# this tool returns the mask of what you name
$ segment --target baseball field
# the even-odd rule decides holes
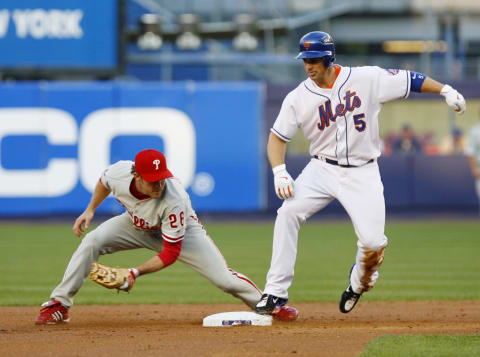
[[[63,325],[35,326],[34,321],[41,303],[48,300],[50,292],[61,279],[65,268],[79,240],[72,232],[70,223],[0,222],[1,281],[0,298],[0,356],[146,356],[292,356],[480,356],[480,219],[444,219],[386,220],[389,243],[377,286],[363,296],[357,306],[349,315],[338,312],[338,299],[346,285],[356,249],[354,231],[349,221],[340,219],[334,221],[314,220],[301,227],[294,283],[290,290],[290,304],[300,311],[299,320],[290,323],[274,322],[272,327],[251,327],[245,326],[210,328],[201,327],[203,317],[217,312],[248,310],[242,303],[219,290],[180,261],[160,272],[139,278],[130,294],[107,290],[87,280],[77,296],[70,314],[71,322]],[[262,289],[270,260],[273,220],[258,222],[222,222],[204,219],[203,223],[232,269],[247,275]],[[127,267],[138,265],[153,255],[152,251],[136,250],[100,257],[102,263]]]

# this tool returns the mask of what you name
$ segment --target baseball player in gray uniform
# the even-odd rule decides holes
[[[160,270],[179,260],[190,266],[218,287],[243,301],[249,307],[254,308],[262,293],[249,278],[228,268],[226,261],[199,221],[191,205],[190,198],[179,181],[168,170],[164,155],[158,151],[150,149],[139,152],[134,161],[120,161],[107,168],[103,173],[94,191],[90,202],[86,209],[76,220],[73,226],[74,234],[80,237],[89,226],[94,216],[95,211],[110,193],[125,207],[125,212],[106,221],[86,235],[72,257],[61,282],[51,293],[51,299],[43,304],[35,324],[55,324],[69,321],[69,308],[73,305],[74,296],[79,290],[90,271],[93,262],[97,261],[100,255],[113,253],[119,251],[140,248],[146,248],[159,253],[140,266],[130,269],[129,284],[120,288],[129,291],[137,277]],[[274,314],[274,318],[287,321],[296,319],[298,314],[296,309],[287,307]]]
[[[378,115],[384,103],[400,98],[407,98],[410,91],[436,93],[445,97],[447,104],[460,114],[465,111],[466,105],[463,96],[450,86],[442,84],[422,74],[411,71],[391,69],[387,70],[375,66],[355,67],[345,67],[334,64],[335,49],[332,37],[324,32],[316,31],[304,35],[300,41],[300,52],[297,58],[302,59],[308,77],[287,95],[271,131],[267,147],[268,158],[273,169],[275,190],[279,198],[285,200],[278,211],[274,229],[272,256],[264,293],[254,310],[258,313],[269,314],[277,310],[288,301],[288,290],[293,280],[300,224],[335,199],[339,200],[351,218],[358,239],[356,260],[350,271],[349,284],[341,296],[339,306],[341,312],[346,313],[352,310],[362,294],[372,288],[378,277],[378,269],[382,262],[387,241],[384,231],[385,221],[385,207],[382,183],[377,162],[381,152],[378,123]],[[310,142],[310,161],[295,181],[290,177],[285,164],[286,146],[299,128]]]
[[[465,149],[465,153],[468,158],[471,170],[472,175],[475,181],[475,187],[478,199],[479,199],[479,206],[480,204],[480,123],[475,125],[471,128],[469,133],[467,145]],[[480,117],[480,110],[479,112],[479,119]]]

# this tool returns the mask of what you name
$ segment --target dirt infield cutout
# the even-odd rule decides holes
[[[356,356],[368,342],[378,336],[388,334],[401,335],[410,334],[480,334],[480,301],[423,301],[419,302],[361,302],[350,314],[341,314],[336,303],[290,303],[301,311],[299,321],[289,323],[275,322],[269,327],[240,326],[207,328],[202,326],[202,317],[219,312],[246,310],[243,305],[233,304],[198,305],[108,305],[74,306],[70,311],[70,324],[34,326],[34,321],[40,307],[1,307],[0,340],[0,356],[133,356],[139,357],[152,356],[290,356]]]

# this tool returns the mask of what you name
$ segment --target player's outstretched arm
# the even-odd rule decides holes
[[[141,265],[135,268],[138,272],[137,276],[155,272],[160,270],[174,263],[177,259],[180,254],[182,245],[182,241],[173,243],[163,240],[163,248],[162,252],[151,258],[147,261]]]
[[[91,280],[107,288],[120,290],[129,292],[132,289],[137,277],[143,274],[145,274],[160,270],[164,267],[164,263],[158,256],[154,256],[142,265],[136,268],[128,268],[111,267],[97,262],[93,262],[91,268],[89,276]]]
[[[105,199],[109,195],[111,191],[108,189],[99,181],[96,186],[94,191],[90,202],[85,210],[76,220],[72,228],[73,232],[77,237],[81,237],[86,229],[88,228],[93,218],[96,209]]]
[[[156,255],[155,256],[151,258],[147,261],[136,268],[139,272],[139,275],[142,275],[155,272],[160,270],[164,268],[165,267],[163,261],[158,257],[160,256]]]
[[[181,251],[182,241],[171,243],[164,240],[164,247],[161,253],[151,258],[141,265],[135,268],[115,268],[96,262],[92,263],[91,270],[89,276],[91,280],[107,288],[128,291],[132,289],[137,277],[146,274],[158,271],[166,267],[176,261]]]
[[[270,134],[267,146],[267,152],[274,176],[275,192],[280,199],[287,199],[293,197],[294,193],[294,181],[286,169],[285,160],[286,149],[287,143],[272,133]]]
[[[439,94],[445,97],[446,102],[453,110],[459,114],[463,114],[466,109],[466,103],[464,97],[456,90],[450,86],[445,84],[445,85],[431,78],[426,77],[421,87],[421,93],[430,93]]]

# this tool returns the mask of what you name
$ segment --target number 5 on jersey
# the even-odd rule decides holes
[[[356,130],[360,132],[362,132],[364,131],[366,127],[366,122],[362,119],[365,118],[365,114],[363,113],[361,114],[357,114],[353,116],[353,118]]]

